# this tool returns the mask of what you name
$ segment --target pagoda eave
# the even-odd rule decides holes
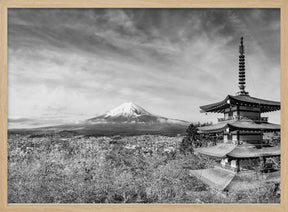
[[[255,123],[254,121],[247,119],[249,120],[231,120],[220,122],[216,124],[207,126],[199,127],[198,128],[199,133],[213,133],[222,132],[229,127],[229,131],[239,131],[246,132],[244,131],[254,132],[261,132],[259,131],[267,132],[280,131],[280,125],[266,122],[261,123]]]
[[[226,108],[230,108],[232,106],[242,106],[259,108],[261,112],[261,113],[277,111],[281,109],[280,102],[265,100],[266,99],[261,99],[249,96],[250,95],[235,95],[237,96],[228,95],[225,99],[219,102],[207,105],[201,106],[200,105],[201,112],[207,113],[208,112],[222,113],[224,112]]]
[[[236,145],[232,144],[229,144],[221,143],[214,146],[204,147],[200,148],[196,148],[194,149],[195,153],[200,153],[200,154],[212,157],[222,158],[226,157],[226,155],[236,148]]]
[[[227,157],[241,159],[257,158],[262,157],[268,157],[279,156],[281,152],[280,150],[280,146],[269,147],[257,148],[253,146],[249,145],[238,145],[225,143],[221,143],[214,146],[205,147],[199,148],[195,148],[194,152],[204,155],[212,157],[223,158]]]
[[[258,148],[260,149],[250,147],[246,148],[245,145],[243,148],[241,145],[234,148],[231,152],[227,154],[228,157],[235,158],[247,159],[251,158],[262,157],[269,157],[278,156],[281,154],[280,147],[281,146],[268,147]]]
[[[237,173],[231,172],[233,171],[227,170],[219,167],[216,167],[212,168],[196,170],[189,170],[189,175],[195,177],[200,180],[207,185],[218,190],[224,190],[230,183],[234,178],[236,174]]]

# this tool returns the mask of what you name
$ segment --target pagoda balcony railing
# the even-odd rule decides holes
[[[260,121],[263,122],[268,122],[268,117],[260,117]]]
[[[246,118],[251,119],[257,122],[268,122],[268,117],[260,117],[260,120],[259,117],[247,117],[235,115],[234,116],[230,116],[225,118],[218,118],[218,122],[220,122],[230,120],[239,120],[244,119]]]
[[[230,117],[222,118],[218,118],[218,122],[220,122],[228,120],[238,119],[238,117],[232,116],[228,116]]]
[[[229,164],[224,164],[226,165],[220,164],[218,164],[214,166],[217,166],[215,167],[223,168],[227,170],[229,170],[235,172],[237,171],[237,168],[231,167],[231,165]]]
[[[231,117],[223,118],[218,118],[218,122],[222,122],[223,121],[235,119],[232,115]]]
[[[221,122],[225,120],[225,118],[218,118],[218,122]]]

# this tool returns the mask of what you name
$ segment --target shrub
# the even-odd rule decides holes
[[[107,137],[86,137],[72,136],[63,138],[57,135],[33,137],[18,135],[9,136],[8,141],[8,203],[15,203],[201,203],[209,202],[209,197],[215,202],[224,202],[222,195],[218,196],[195,178],[190,176],[188,169],[201,169],[213,166],[214,161],[206,157],[190,154],[184,155],[179,153],[178,148],[181,143],[181,137],[150,136],[151,135],[115,138]],[[258,190],[258,201],[263,201],[269,197],[274,196],[267,190]],[[231,194],[225,201],[232,201],[237,198]],[[250,201],[248,194],[245,194],[242,199]],[[173,150],[172,156],[164,150]]]

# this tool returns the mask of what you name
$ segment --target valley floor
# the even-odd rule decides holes
[[[210,189],[195,178],[189,175],[189,170],[206,168],[214,166],[213,161],[203,157],[191,155],[185,156],[179,153],[179,145],[182,140],[181,136],[176,137],[160,136],[155,135],[100,137],[84,136],[68,134],[32,135],[10,134],[8,140],[8,203],[15,203],[268,203],[279,203],[279,197],[274,193],[275,185],[265,184],[259,188],[246,191],[225,193],[220,193]]]

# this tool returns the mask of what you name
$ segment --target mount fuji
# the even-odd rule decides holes
[[[129,103],[124,103],[117,107],[101,115],[87,120],[88,123],[121,123],[125,124],[130,123],[149,124],[156,123],[166,123],[181,124],[185,125],[189,124],[188,122],[180,120],[175,119],[171,119],[151,114],[143,108],[131,102],[127,102]]]
[[[19,133],[34,134],[60,133],[62,132],[82,135],[101,136],[110,136],[119,135],[124,136],[143,135],[147,134],[175,136],[184,134],[189,122],[183,121],[182,120],[166,118],[161,116],[155,115],[147,111],[143,108],[133,103],[129,102],[130,103],[124,103],[117,107],[101,115],[88,119],[76,124],[65,124],[53,126],[35,128],[23,129],[12,129],[8,132],[13,133]]]

